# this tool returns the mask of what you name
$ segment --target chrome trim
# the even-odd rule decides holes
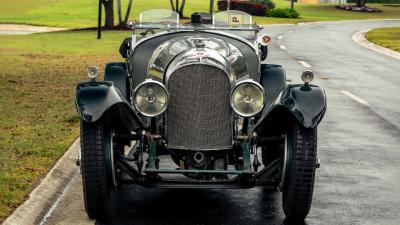
[[[314,79],[314,74],[312,70],[307,70],[303,71],[303,72],[301,76],[302,81],[306,83],[307,84],[311,83]],[[307,80],[307,77],[309,77],[309,80]]]
[[[222,68],[230,77],[231,81],[239,80],[248,75],[248,70],[246,60],[241,51],[234,45],[217,38],[207,38],[191,36],[185,36],[172,39],[164,43],[157,47],[149,61],[147,70],[147,74],[153,78],[161,81],[170,75],[165,76],[166,72],[165,70],[170,71],[171,65],[175,65],[181,61],[208,64]],[[223,65],[223,67],[217,66],[219,65]],[[165,80],[164,83],[168,83]]]
[[[228,62],[232,64],[233,71],[232,75],[237,80],[244,78],[253,69],[247,68],[248,64],[245,57],[240,49],[228,41],[215,37],[201,37],[205,34],[219,35],[222,37],[229,37],[241,42],[253,49],[258,59],[258,64],[260,64],[260,58],[258,54],[258,47],[256,48],[255,44],[245,39],[235,35],[223,32],[205,32],[197,31],[191,32],[181,31],[177,31],[174,33],[186,33],[164,42],[156,48],[147,65],[147,75],[151,78],[163,82],[163,76],[169,64],[178,54],[191,49],[196,49],[195,41],[202,40],[205,44],[204,49],[208,49],[217,50]],[[165,31],[157,34],[150,37],[144,38],[137,42],[136,46],[132,46],[131,54],[135,54],[134,52],[137,46],[139,46],[146,41],[158,37],[171,34],[172,32]],[[253,76],[258,76],[255,70]]]
[[[208,31],[208,33],[218,34],[233,38],[238,40],[248,45],[254,50],[258,57],[258,64],[261,65],[261,58],[258,52],[259,52],[257,39],[258,35],[258,32],[255,33],[255,36],[253,41],[252,41],[253,43],[250,42],[250,40],[248,40],[239,36],[225,32],[221,31]],[[260,72],[259,69],[258,72]],[[261,28],[260,31],[262,30]]]
[[[169,101],[169,93],[165,86],[161,82],[150,79],[146,79],[146,80],[138,85],[134,90],[133,95],[133,99],[132,101],[136,110],[141,114],[144,116],[149,117],[154,117],[159,115],[165,112],[168,107]],[[152,115],[144,113],[140,110],[136,103],[135,99],[137,92],[143,85],[147,84],[150,83],[156,84],[162,87],[165,91],[167,95],[165,106],[166,104],[166,106],[162,111],[157,114]]]
[[[245,117],[252,117],[256,115],[262,111],[265,105],[265,93],[266,93],[264,89],[259,83],[254,81],[255,80],[249,79],[245,79],[247,80],[243,80],[237,83],[236,83],[235,87],[231,90],[230,97],[230,103],[232,108],[234,112],[240,116]],[[232,95],[238,86],[242,85],[246,83],[250,83],[253,84],[259,88],[263,93],[263,104],[258,111],[252,114],[246,115],[241,113],[236,110],[233,104],[232,99]]]
[[[213,66],[224,71],[228,78],[233,88],[235,80],[233,76],[233,69],[227,60],[220,54],[217,51],[209,49],[199,50],[195,49],[191,49],[185,52],[184,52],[179,55],[170,63],[166,72],[165,71],[164,83],[168,89],[168,82],[171,75],[178,69],[186,66],[198,64],[207,65]]]

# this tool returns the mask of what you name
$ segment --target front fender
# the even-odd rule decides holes
[[[87,82],[78,84],[76,91],[76,109],[81,119],[87,122],[97,122],[102,116],[107,124],[115,129],[137,130],[145,127],[145,124],[119,90],[110,82],[105,81],[103,82]]]
[[[255,131],[262,133],[267,131],[267,130],[277,126],[281,126],[287,123],[288,119],[291,119],[286,117],[291,117],[295,119],[306,128],[315,128],[321,121],[325,113],[327,105],[325,91],[320,87],[313,85],[288,85],[278,96],[268,110],[266,110],[258,121],[255,127]]]

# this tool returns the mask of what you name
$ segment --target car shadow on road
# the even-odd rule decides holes
[[[146,189],[142,187],[134,186],[112,195],[112,201],[114,206],[111,213],[111,218],[109,221],[95,222],[99,225],[126,224],[163,225],[181,225],[224,224],[245,225],[250,224],[254,225],[263,224],[297,225],[289,223],[284,220],[284,216],[281,208],[281,200],[280,193],[269,191],[263,188],[257,188],[242,190],[233,189],[229,190],[220,190],[214,189],[210,190],[192,189]],[[306,225],[305,222],[300,225]]]

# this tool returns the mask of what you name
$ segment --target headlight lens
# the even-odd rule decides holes
[[[233,90],[231,94],[231,104],[234,111],[239,115],[245,117],[251,117],[259,113],[263,109],[265,100],[264,91],[261,85],[251,80],[247,80],[238,83]]]
[[[134,96],[133,101],[136,108],[142,115],[149,117],[153,117],[159,115],[165,111],[167,107],[168,103],[169,96],[167,91],[164,85],[157,81],[150,80],[146,80],[146,81],[138,85],[134,92]]]

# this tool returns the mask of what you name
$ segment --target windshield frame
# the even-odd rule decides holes
[[[171,30],[194,31],[206,31],[210,30],[241,31],[252,31],[259,32],[262,28],[262,27],[256,24],[248,25],[249,24],[243,25],[229,25],[207,24],[182,24],[160,23],[139,23],[141,24],[132,23],[130,27],[134,30],[139,29],[152,29]]]

